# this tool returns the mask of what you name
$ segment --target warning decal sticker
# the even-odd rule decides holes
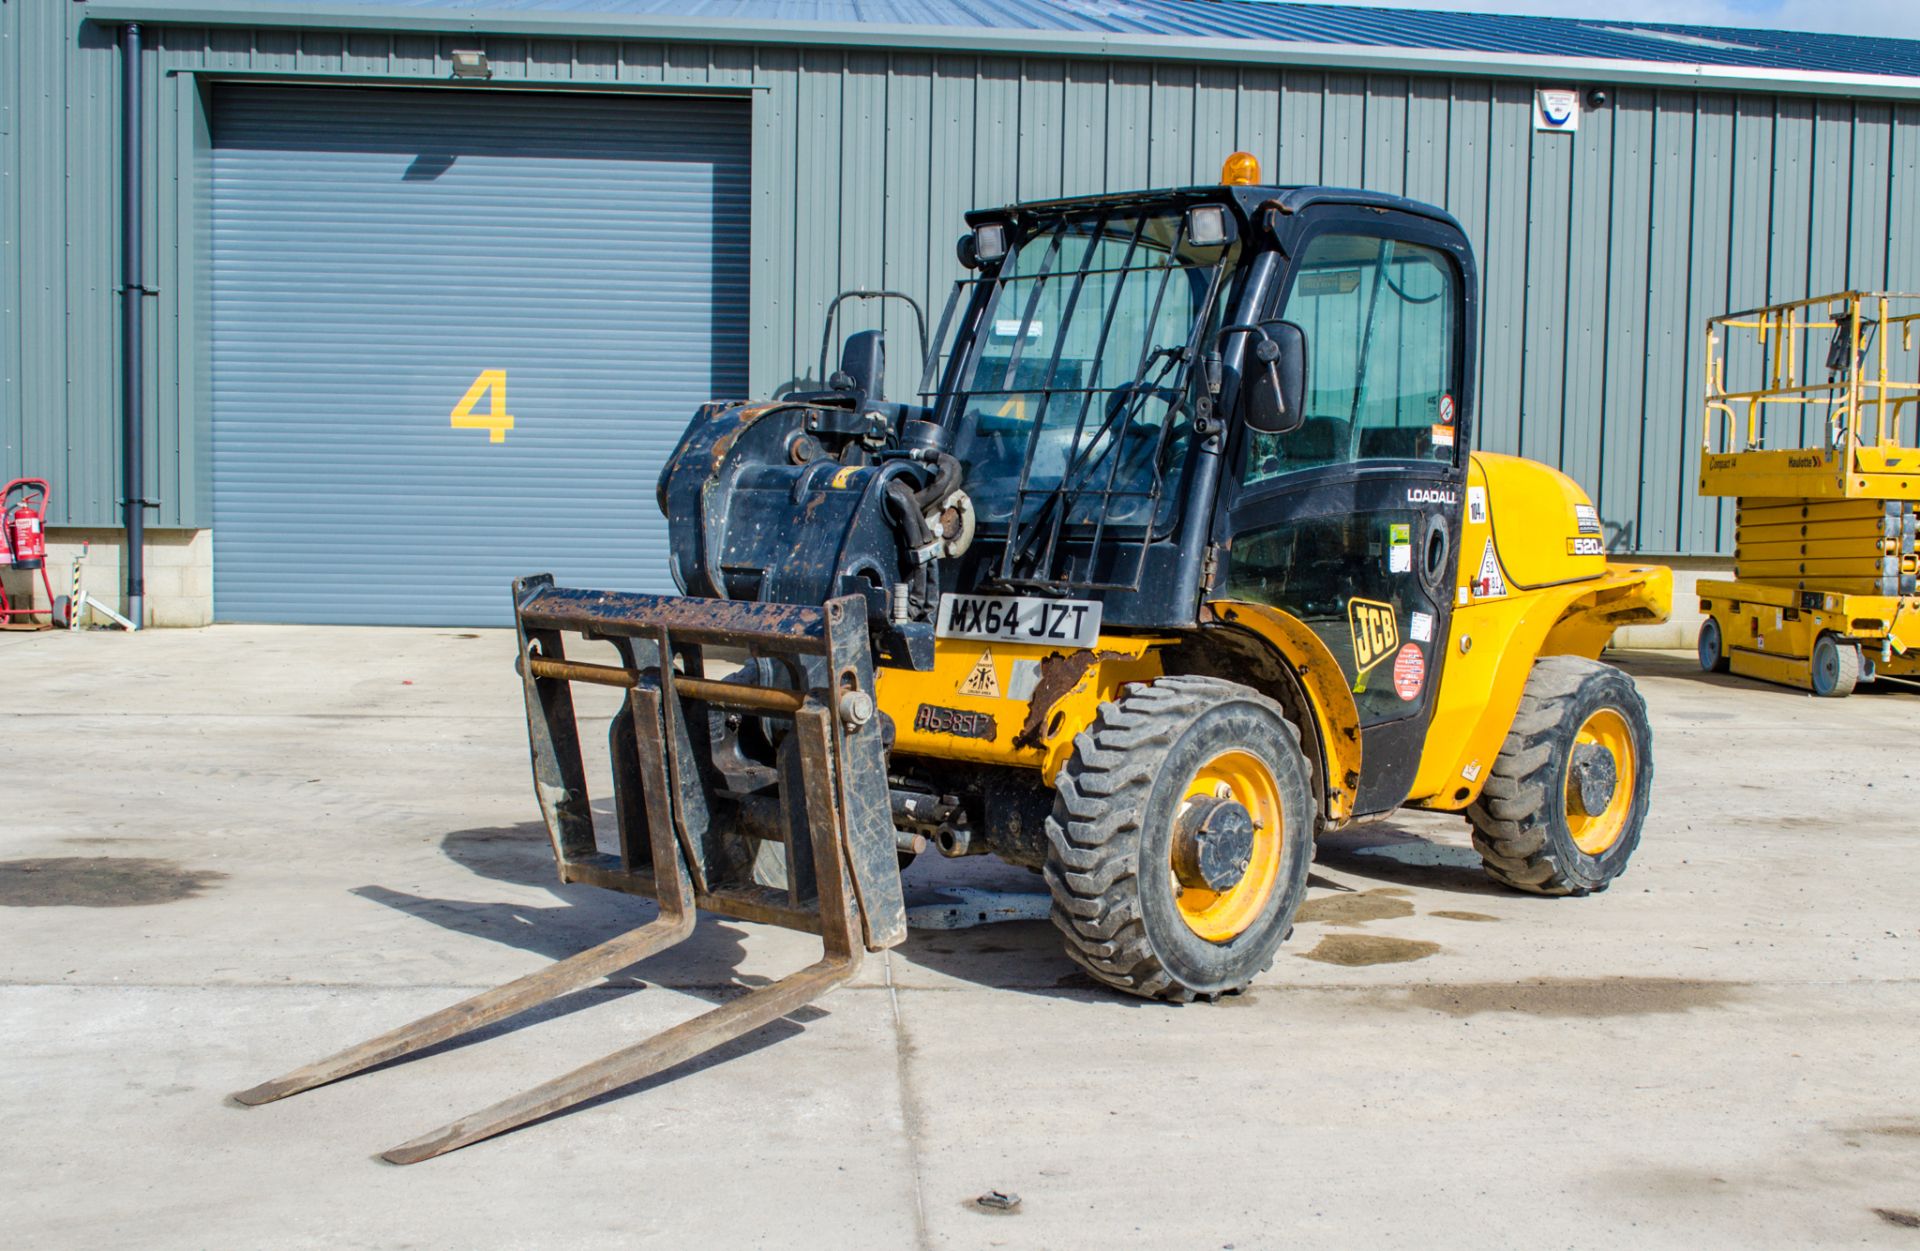
[[[985,649],[968,674],[957,686],[957,692],[962,696],[1000,698],[1002,694],[990,649]]]
[[[1418,696],[1423,686],[1425,665],[1424,654],[1416,644],[1409,642],[1401,648],[1395,659],[1393,674],[1395,690],[1401,700],[1410,702]]]
[[[1485,543],[1481,560],[1472,587],[1473,597],[1477,599],[1504,597],[1508,592],[1500,568],[1493,539],[1489,537]]]
[[[1481,486],[1468,486],[1467,491],[1467,504],[1468,522],[1475,524],[1484,524],[1487,519],[1487,497],[1486,488]]]

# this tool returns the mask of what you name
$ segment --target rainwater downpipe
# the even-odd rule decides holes
[[[142,115],[141,28],[136,22],[122,27],[123,82],[122,87],[123,192],[122,223],[123,280],[121,290],[123,315],[122,388],[123,494],[126,553],[127,616],[137,629],[144,625],[144,514],[150,503],[144,496],[143,345],[143,300],[147,293],[143,278],[142,229],[143,207],[142,166]]]

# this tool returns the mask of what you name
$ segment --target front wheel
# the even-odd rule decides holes
[[[1305,893],[1314,824],[1313,795],[1299,733],[1276,703],[1245,686],[1214,678],[1174,676],[1135,687],[1101,709],[1057,779],[1045,873],[1054,901],[1052,916],[1069,956],[1100,982],[1134,994],[1184,1002],[1240,991],[1270,965]]]
[[[1611,666],[1582,658],[1561,656],[1538,659],[1529,676],[1516,717],[1479,799],[1468,810],[1474,844],[1490,877],[1516,889],[1548,895],[1583,895],[1605,889],[1624,869],[1638,843],[1649,802],[1653,772],[1650,731],[1645,706],[1631,678]]]
[[[1729,671],[1730,665],[1724,646],[1722,631],[1716,618],[1710,615],[1703,621],[1699,631],[1697,643],[1698,662],[1703,672],[1722,673]]]
[[[1833,634],[1822,634],[1816,641],[1811,655],[1810,674],[1812,691],[1817,696],[1825,698],[1841,698],[1851,694],[1859,682],[1863,668],[1861,651],[1858,645],[1838,639]]]

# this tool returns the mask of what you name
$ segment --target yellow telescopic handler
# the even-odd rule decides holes
[[[1654,768],[1646,711],[1630,677],[1596,659],[1619,624],[1664,620],[1672,591],[1667,569],[1608,562],[1598,514],[1578,485],[1551,467],[1472,451],[1479,290],[1468,238],[1444,210],[1368,191],[1262,185],[1252,157],[1234,154],[1221,184],[1030,203],[969,213],[957,250],[964,271],[930,341],[914,399],[887,400],[880,333],[848,335],[838,371],[819,386],[770,401],[709,403],[696,414],[659,481],[679,597],[561,587],[542,574],[513,586],[535,785],[562,878],[656,898],[660,915],[633,933],[237,1096],[258,1104],[340,1078],[548,1001],[687,937],[699,910],[820,934],[822,958],[800,972],[385,1153],[403,1164],[449,1151],[645,1078],[785,1015],[853,976],[863,956],[907,937],[901,867],[915,853],[992,854],[1043,873],[1067,957],[1115,991],[1170,1001],[1212,1000],[1241,991],[1273,961],[1303,899],[1316,835],[1409,806],[1464,814],[1490,876],[1516,889],[1560,896],[1599,892],[1624,870],[1642,834]],[[596,831],[572,686],[609,685],[623,700],[602,734],[612,757],[611,828]]]

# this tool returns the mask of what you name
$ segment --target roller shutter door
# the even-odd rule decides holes
[[[749,147],[746,105],[735,101],[498,91],[242,87],[216,95],[211,163],[211,364],[215,609],[219,620],[432,625],[508,623],[511,577],[546,570],[580,586],[671,591],[655,488],[660,468],[697,404],[745,392]]]

